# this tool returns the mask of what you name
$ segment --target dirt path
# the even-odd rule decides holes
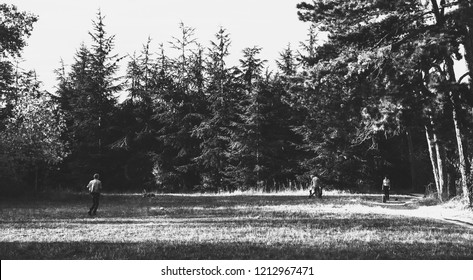
[[[473,211],[465,209],[450,208],[445,205],[423,206],[419,203],[423,197],[421,194],[414,194],[407,196],[398,196],[394,195],[387,203],[375,202],[371,203],[387,209],[391,209],[392,214],[399,214],[409,216],[439,220],[448,223],[459,225],[473,230]]]

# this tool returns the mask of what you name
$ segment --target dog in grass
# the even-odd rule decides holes
[[[145,197],[151,198],[149,197],[154,197],[157,196],[153,193],[148,193],[146,189],[143,189],[143,197],[147,198]]]

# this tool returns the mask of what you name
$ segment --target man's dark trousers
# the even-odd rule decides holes
[[[389,200],[389,188],[388,186],[384,186],[383,189],[383,203]]]
[[[100,193],[94,192],[91,193],[92,199],[92,206],[89,211],[89,215],[95,215],[97,211],[99,205]]]

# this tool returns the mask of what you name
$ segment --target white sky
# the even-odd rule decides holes
[[[209,47],[209,41],[215,39],[214,34],[218,31],[220,26],[224,27],[230,35],[232,42],[228,64],[237,65],[244,48],[258,46],[263,48],[260,58],[268,60],[268,66],[273,70],[275,66],[274,60],[279,58],[279,53],[290,43],[293,49],[298,48],[301,41],[305,41],[309,25],[298,20],[296,5],[303,0],[133,0],[8,0],[4,2],[16,5],[20,11],[27,11],[39,16],[39,20],[34,26],[33,34],[27,41],[28,45],[24,50],[22,68],[36,70],[39,78],[43,83],[44,89],[53,91],[56,84],[54,69],[59,68],[61,57],[67,65],[73,63],[73,57],[83,41],[90,46],[88,31],[92,31],[92,23],[99,9],[105,17],[104,21],[108,35],[116,35],[114,53],[121,55],[132,54],[141,50],[148,37],[152,38],[152,50],[158,52],[160,42],[167,46],[174,36],[179,37],[179,25],[181,21],[187,26],[195,28],[195,36],[204,47]],[[121,72],[125,71],[125,65],[121,65]]]

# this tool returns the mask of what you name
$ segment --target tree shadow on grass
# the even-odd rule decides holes
[[[305,195],[215,195],[203,196],[195,195],[159,195],[149,198],[145,198],[140,195],[118,195],[104,193],[101,198],[101,204],[109,204],[126,206],[139,205],[144,205],[169,207],[183,205],[190,207],[201,207],[208,208],[246,206],[267,206],[290,205],[329,204],[340,204],[344,205],[349,204],[354,196],[357,200],[355,203],[359,203],[360,200],[368,202],[377,201],[381,201],[381,196],[375,195],[362,195],[356,196],[334,195],[327,195],[320,199],[310,199]],[[46,196],[47,195],[28,196],[12,199],[0,199],[3,206],[12,207],[43,208],[70,205],[78,206],[82,205],[86,206],[90,202],[90,196],[83,193],[67,193],[62,195]],[[398,197],[404,201],[404,197]]]
[[[305,244],[263,244],[247,242],[201,243],[153,242],[126,243],[86,242],[54,242],[48,243],[26,242],[0,242],[0,259],[148,259],[165,259],[170,260],[191,259],[195,260],[202,259],[264,259],[268,260],[279,259],[329,259],[334,260],[375,259],[473,259],[473,245],[458,244],[450,242],[439,243],[434,246],[428,243],[416,242],[407,244],[398,242],[374,243],[356,242],[338,244],[326,243],[309,245]]]
[[[54,217],[40,217],[36,219],[14,220],[0,220],[0,225],[4,227],[25,228],[46,228],[69,227],[85,225],[119,225],[124,224],[137,226],[142,225],[180,225],[190,227],[199,227],[228,226],[241,227],[250,225],[257,227],[277,228],[288,227],[306,227],[324,229],[334,229],[342,231],[346,231],[354,228],[388,230],[397,230],[401,228],[409,228],[415,230],[449,230],[464,229],[460,226],[425,218],[392,216],[379,214],[355,214],[350,213],[343,215],[326,212],[310,215],[306,213],[280,213],[276,211],[256,212],[250,210],[235,212],[201,209],[192,213],[172,213],[168,215],[136,215],[115,217],[111,216],[83,217],[77,218],[60,216]]]
[[[245,211],[252,215],[259,208],[266,207],[272,211],[272,216],[282,215],[286,216],[290,215],[284,210],[293,206],[303,208],[307,210],[313,209],[319,206],[327,206],[331,208],[345,207],[354,204],[362,204],[369,207],[376,196],[358,196],[354,199],[346,196],[328,196],[321,199],[309,199],[305,196],[282,195],[226,196],[194,196],[172,195],[159,195],[153,198],[145,198],[135,195],[104,195],[101,200],[99,208],[99,216],[106,218],[132,218],[155,217],[173,217],[181,215],[187,215],[191,216],[202,213],[213,215],[220,212],[226,215],[236,212],[240,215],[245,215]],[[69,195],[63,200],[50,200],[46,198],[37,200],[26,198],[3,204],[0,208],[0,216],[3,220],[12,221],[16,220],[20,221],[58,219],[88,219],[87,212],[91,202],[85,195]],[[409,209],[401,205],[399,209]]]

